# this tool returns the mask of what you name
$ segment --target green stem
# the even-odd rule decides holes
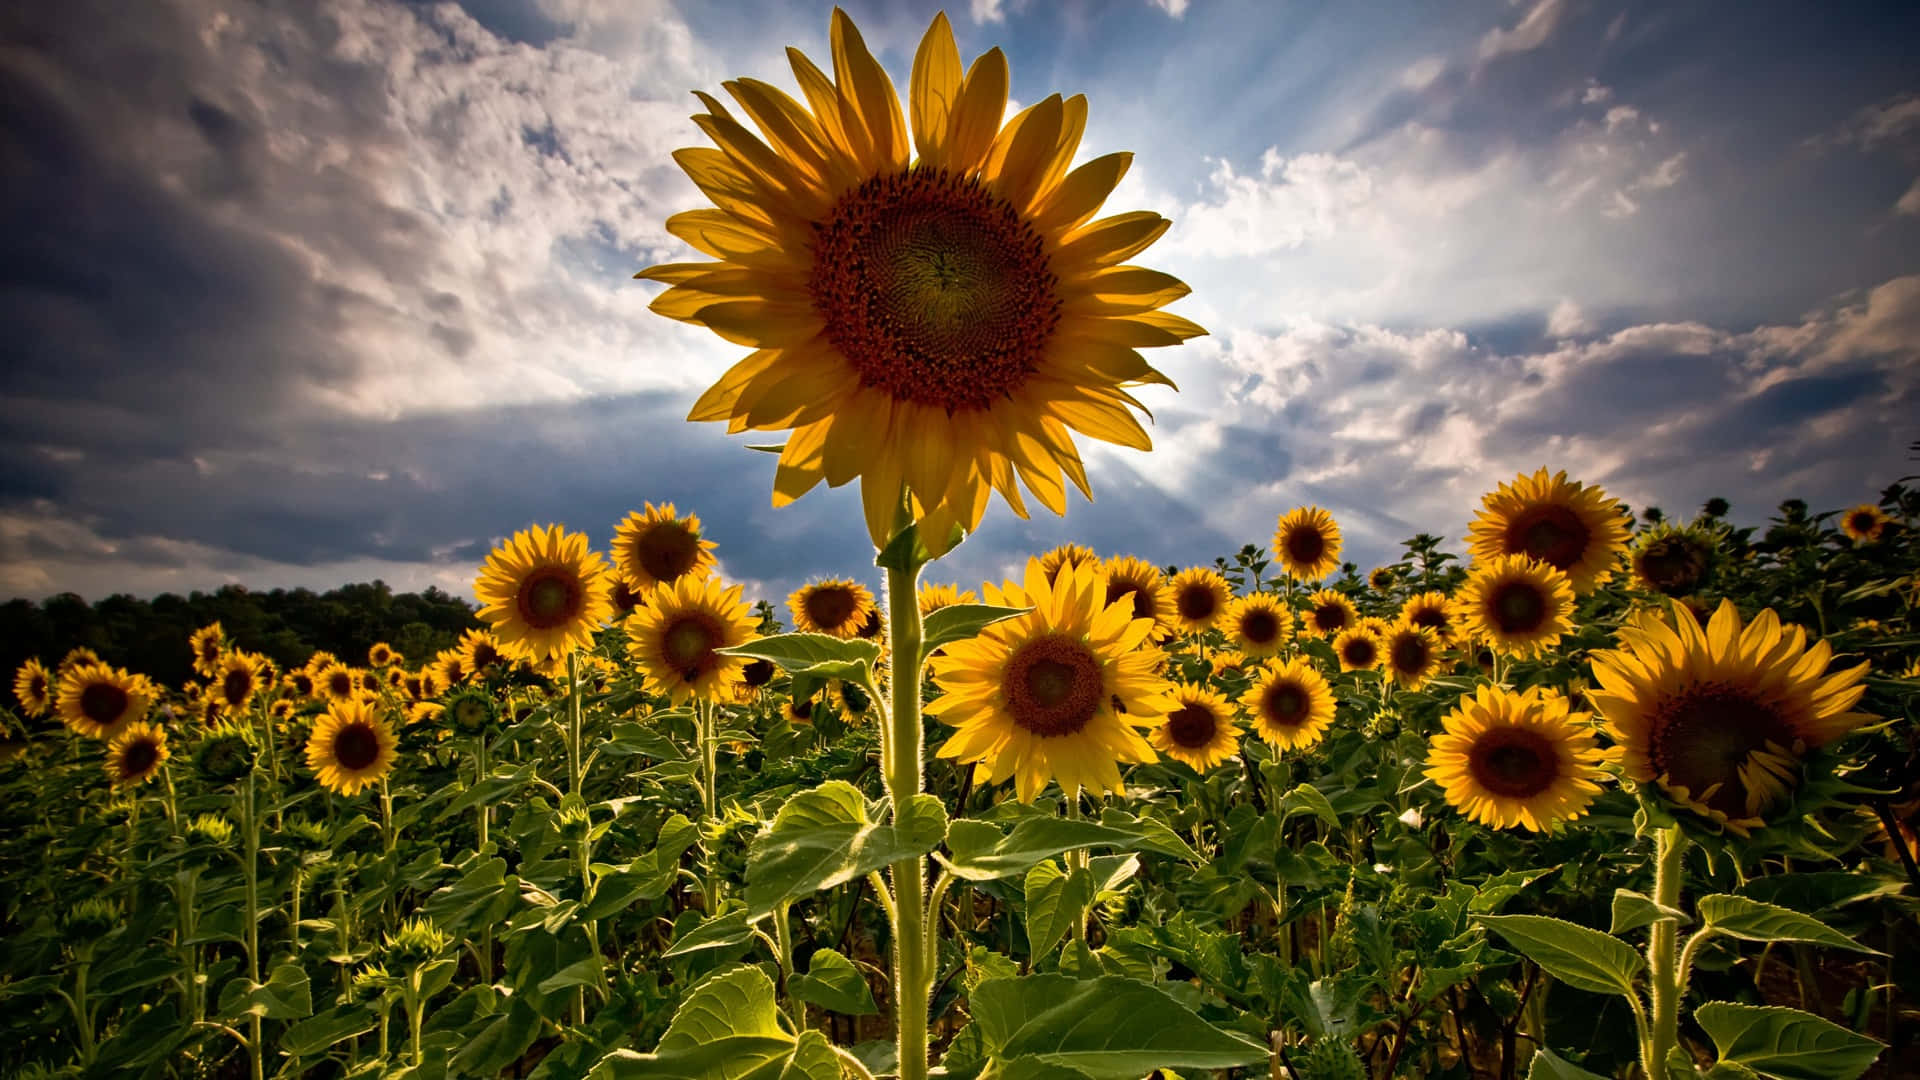
[[[297,861],[293,869],[290,914],[290,928],[292,953],[297,957],[300,951],[300,934],[299,930],[303,879],[302,868]]]
[[[422,1034],[424,1003],[420,996],[421,968],[417,966],[409,973],[406,1005],[408,1012],[412,1064],[417,1070],[422,1064]]]
[[[713,702],[701,699],[694,702],[697,749],[700,759],[700,775],[698,787],[702,797],[702,819],[699,825],[703,848],[707,845],[708,830],[717,819],[717,740],[714,730],[715,723]],[[717,911],[719,903],[719,875],[717,869],[717,852],[708,847],[701,886],[703,903],[709,918]]]
[[[1677,1044],[1677,1016],[1684,985],[1678,980],[1679,968],[1676,952],[1677,921],[1669,917],[1653,922],[1650,932],[1648,950],[1651,990],[1651,1011],[1645,1059],[1642,1064],[1649,1080],[1667,1080],[1666,1057]],[[1670,826],[1656,831],[1654,902],[1665,908],[1678,908],[1686,840],[1678,827]]]
[[[493,941],[493,925],[490,921],[483,928],[477,958],[481,985],[492,985],[491,968]],[[490,805],[483,800],[478,809],[477,836],[477,851],[486,852],[490,842]],[[477,751],[476,755],[477,773],[476,784],[484,782],[490,771],[488,738],[483,732],[477,738]]]
[[[580,692],[578,654],[577,650],[569,652],[567,660],[569,686],[568,703],[569,727],[568,749],[570,786],[568,791],[585,796],[581,790],[583,779],[581,764],[582,753],[583,704]]]
[[[884,778],[896,823],[909,802],[923,792],[924,748],[920,706],[923,659],[923,626],[917,600],[917,586],[921,567],[910,559],[906,568],[888,567],[886,581],[889,628],[894,654],[890,716],[882,729]],[[928,1027],[931,984],[927,927],[925,858],[917,857],[894,862],[889,869],[894,900],[892,912],[899,1080],[925,1080],[928,1074]],[[903,505],[902,528],[910,520]]]
[[[790,903],[783,902],[776,905],[773,919],[775,927],[777,960],[780,973],[780,990],[787,1012],[795,1027],[797,1034],[807,1029],[805,1004],[793,1000],[788,990],[788,985],[794,973],[794,957],[790,919]]]
[[[259,955],[258,927],[260,916],[258,897],[258,873],[257,860],[259,841],[254,770],[249,770],[245,779],[243,804],[245,855],[243,863],[247,916],[245,920],[246,946],[250,981],[257,986],[261,981]],[[262,1022],[258,1013],[250,1016],[248,1046],[252,1080],[264,1080],[264,1064],[261,1044]]]
[[[96,1049],[90,1004],[88,1000],[88,976],[92,944],[82,946],[87,955],[78,958],[75,968],[74,996],[68,1002],[73,1011],[79,1036],[82,1066],[91,1066],[95,1057]]]

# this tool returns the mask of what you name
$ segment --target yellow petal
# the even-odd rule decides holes
[[[702,307],[693,318],[728,341],[754,348],[768,348],[800,345],[819,335],[823,325],[817,312],[807,305],[781,304],[763,300],[730,300]]]
[[[962,62],[945,13],[940,12],[935,15],[917,50],[910,79],[913,139],[922,164],[936,168],[944,164],[944,149],[950,130],[949,123],[959,96],[963,75]]]
[[[961,173],[971,173],[981,168],[992,145],[1005,111],[1009,82],[1007,61],[1000,49],[994,48],[976,59],[968,71],[961,90],[959,101],[951,117],[951,134],[946,143],[948,168]]]
[[[1066,276],[1075,268],[1093,268],[1114,266],[1142,251],[1160,238],[1171,225],[1170,221],[1153,212],[1136,211],[1101,219],[1074,232],[1061,246],[1054,259],[1056,273]]]
[[[1051,151],[1057,142],[1063,117],[1062,98],[1056,93],[1017,113],[996,136],[982,173],[1016,209],[1024,215]]]
[[[1134,314],[1156,309],[1187,295],[1192,290],[1185,283],[1169,274],[1138,266],[1119,266],[1104,269],[1078,279],[1062,289],[1065,311],[1076,314],[1117,315]]]
[[[836,82],[842,104],[842,119],[851,136],[857,127],[864,129],[866,145],[859,157],[868,175],[906,168],[910,146],[901,109],[890,78],[870,53],[852,20],[836,7],[832,20],[830,35]]]
[[[1099,157],[1072,170],[1036,207],[1035,225],[1041,232],[1059,232],[1075,228],[1093,216],[1130,168],[1132,153],[1118,152]]]
[[[782,453],[776,471],[772,504],[776,508],[783,506],[805,494],[823,478],[822,459],[825,443],[832,425],[832,420],[824,420],[793,430]]]

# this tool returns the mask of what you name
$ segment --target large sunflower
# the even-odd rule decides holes
[[[1845,512],[1841,518],[1842,531],[1856,544],[1866,544],[1878,541],[1891,520],[1879,507],[1873,504],[1862,504]]]
[[[482,606],[477,614],[498,634],[503,650],[516,658],[539,662],[565,656],[570,650],[591,648],[594,631],[612,617],[611,572],[600,554],[590,550],[585,533],[568,533],[559,524],[520,531],[490,554],[474,586]]]
[[[1692,526],[1680,528],[1662,524],[1635,537],[1627,557],[1635,587],[1674,597],[1683,596],[1696,591],[1708,582],[1713,568],[1715,548],[1711,534]]]
[[[1643,610],[1618,632],[1623,648],[1593,654],[1591,671],[1602,689],[1589,692],[1620,752],[1624,775],[1640,783],[1655,783],[1677,802],[1742,834],[1758,825],[1798,784],[1800,762],[1808,752],[1840,738],[1871,717],[1853,709],[1863,695],[1867,663],[1828,674],[1831,649],[1823,640],[1808,647],[1806,631],[1765,610],[1744,626],[1734,603],[1725,599],[1704,629],[1686,606],[1673,602],[1671,618]]]
[[[1149,733],[1148,740],[1153,747],[1169,757],[1182,762],[1202,773],[1230,759],[1238,752],[1240,731],[1234,719],[1232,708],[1225,697],[1202,686],[1181,683],[1176,689],[1174,706],[1162,722]]]
[[[1227,609],[1220,625],[1227,634],[1231,644],[1250,658],[1263,658],[1277,654],[1292,635],[1294,620],[1292,612],[1274,594],[1257,593],[1235,599]]]
[[[60,680],[57,702],[58,713],[69,728],[82,735],[107,740],[123,731],[128,724],[143,720],[151,703],[151,695],[144,680],[102,663],[82,663]]]
[[[398,740],[388,723],[377,715],[372,704],[362,700],[334,702],[314,726],[306,746],[307,763],[323,786],[338,794],[353,795],[385,778],[396,761]]]
[[[244,711],[261,688],[262,675],[261,662],[264,658],[246,652],[234,651],[223,656],[210,676],[211,682],[209,690],[224,711],[237,714]]]
[[[318,699],[332,702],[348,702],[360,696],[360,684],[354,669],[337,662],[329,664],[315,676],[315,685]]]
[[[788,603],[798,631],[820,633],[842,638],[852,638],[859,634],[876,609],[871,591],[850,579],[829,579],[803,586],[790,595]]]
[[[1359,616],[1356,607],[1348,597],[1333,589],[1320,589],[1308,597],[1308,609],[1304,619],[1306,626],[1315,634],[1324,637],[1333,637],[1356,626]]]
[[[216,621],[193,632],[189,639],[193,670],[204,677],[213,678],[225,651],[224,633],[221,624]]]
[[[1549,564],[1524,555],[1509,555],[1476,565],[1454,599],[1453,613],[1466,632],[1488,643],[1495,651],[1507,656],[1534,657],[1556,645],[1564,634],[1572,632],[1571,616],[1576,602],[1570,578]]]
[[[1339,634],[1334,640],[1333,649],[1343,672],[1362,670],[1376,670],[1382,665],[1384,658],[1381,637],[1369,627],[1356,626]]]
[[[1132,602],[1134,618],[1151,618],[1155,624],[1154,640],[1159,641],[1171,636],[1176,623],[1175,611],[1165,588],[1165,578],[1162,572],[1146,561],[1130,556],[1117,556],[1106,561],[1100,569],[1107,582],[1106,603],[1111,604],[1124,598]]]
[[[1167,588],[1176,625],[1183,633],[1196,634],[1211,628],[1225,611],[1233,598],[1230,585],[1218,571],[1205,567],[1193,567],[1176,574],[1170,581]]]
[[[1105,604],[1105,582],[1094,566],[1073,563],[1050,581],[1037,558],[1028,560],[1025,582],[984,587],[988,604],[1033,609],[1026,614],[992,624],[973,639],[953,643],[931,661],[942,696],[927,705],[927,713],[958,729],[938,751],[938,756],[976,763],[975,780],[999,783],[1013,776],[1020,801],[1030,803],[1053,778],[1071,798],[1080,790],[1124,793],[1117,763],[1152,761],[1154,750],[1136,728],[1151,728],[1176,706],[1171,686],[1156,673],[1165,655],[1150,643],[1154,621],[1135,617],[1128,599]]]
[[[747,658],[721,654],[717,650],[741,645],[755,636],[757,621],[741,598],[742,585],[725,586],[718,577],[697,578],[687,575],[668,585],[655,586],[625,624],[629,651],[653,691],[669,696],[676,705],[695,697],[711,700],[730,700],[733,687],[742,681]]]
[[[775,475],[774,504],[783,506],[824,480],[833,487],[860,477],[867,522],[876,547],[889,540],[903,485],[911,491],[924,542],[941,555],[952,526],[977,527],[992,488],[1024,517],[1021,483],[1050,511],[1065,513],[1065,478],[1091,497],[1071,431],[1138,449],[1150,448],[1127,386],[1170,382],[1135,351],[1204,334],[1199,325],[1156,309],[1185,295],[1188,287],[1166,274],[1122,263],[1161,236],[1170,222],[1146,211],[1089,221],[1128,168],[1130,154],[1109,155],[1068,171],[1087,119],[1085,98],[1049,96],[1001,125],[1008,89],[1007,61],[997,48],[964,71],[946,16],[936,15],[915,56],[910,85],[911,136],[889,78],[843,11],[831,23],[832,80],[796,50],[787,51],[807,107],[768,84],[747,78],[723,84],[766,137],[764,143],[707,94],[695,120],[719,148],[680,150],[674,157],[717,207],[674,215],[666,228],[716,262],[657,265],[635,275],[671,285],[652,309],[755,349],[700,398],[688,418],[728,422],[730,431],[791,429]]]
[[[1298,656],[1266,672],[1239,700],[1252,716],[1255,731],[1281,751],[1308,748],[1319,742],[1334,719],[1335,699],[1325,678],[1309,663]]]
[[[703,538],[699,518],[692,514],[680,519],[672,502],[657,506],[647,501],[643,511],[633,511],[615,528],[611,551],[615,571],[632,590],[636,600],[654,584],[671,583],[688,574],[704,578],[715,568],[715,562],[711,552],[717,545]]]
[[[1452,644],[1456,636],[1456,629],[1450,610],[1451,602],[1446,594],[1438,591],[1426,591],[1410,597],[1403,603],[1399,616],[1401,620],[1432,630],[1443,646]]]
[[[165,730],[156,724],[139,721],[128,724],[109,741],[104,769],[114,788],[138,786],[156,775],[170,755]]]
[[[1335,571],[1341,565],[1338,558],[1342,545],[1342,536],[1337,524],[1328,512],[1318,507],[1299,507],[1282,516],[1278,521],[1273,540],[1273,553],[1287,573],[1304,581],[1319,581]]]
[[[36,657],[25,661],[17,671],[13,685],[15,694],[27,716],[36,717],[44,715],[52,708],[55,691],[50,674],[44,664]]]
[[[1541,832],[1584,815],[1600,788],[1604,752],[1595,745],[1588,713],[1570,714],[1567,699],[1555,691],[1534,687],[1519,693],[1483,684],[1443,718],[1443,730],[1431,739],[1425,774],[1442,787],[1448,803],[1471,819],[1494,828],[1522,827]]]
[[[1548,563],[1567,574],[1577,595],[1585,595],[1612,576],[1619,553],[1625,548],[1628,536],[1627,520],[1619,504],[1598,487],[1567,480],[1564,470],[1549,476],[1544,467],[1532,476],[1522,475],[1484,496],[1481,508],[1469,528],[1469,548],[1476,561],[1523,553]]]
[[[1382,665],[1400,687],[1409,690],[1419,689],[1436,674],[1440,661],[1441,644],[1432,630],[1402,621],[1391,626],[1381,637]]]

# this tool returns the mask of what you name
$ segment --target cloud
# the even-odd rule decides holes
[[[1003,0],[970,0],[970,14],[975,24],[998,23],[1004,22]]]
[[[1241,176],[1224,160],[1218,161],[1208,183],[1215,194],[1204,202],[1193,204],[1181,216],[1175,246],[1212,255],[1253,255],[1299,247],[1312,238],[1332,234],[1346,214],[1367,202],[1372,193],[1372,180],[1360,166],[1324,153],[1303,154],[1288,159],[1270,147],[1263,156],[1257,176]]]
[[[1895,213],[1903,215],[1920,215],[1920,178],[1917,178],[1914,182],[1895,204]]]
[[[1612,92],[1610,88],[1590,80],[1588,85],[1581,96],[1581,104],[1602,104],[1610,99]]]
[[[1163,11],[1174,19],[1180,19],[1185,13],[1190,5],[1190,0],[1148,0],[1150,5]]]
[[[1496,28],[1487,32],[1481,39],[1478,52],[1479,57],[1483,62],[1505,54],[1531,51],[1545,44],[1567,12],[1564,0],[1539,0],[1512,29]]]
[[[1547,336],[1554,338],[1564,338],[1578,336],[1591,332],[1593,327],[1580,308],[1571,298],[1562,298],[1550,313],[1546,327]]]

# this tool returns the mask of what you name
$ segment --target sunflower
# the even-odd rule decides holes
[[[461,735],[483,735],[500,723],[500,710],[491,695],[477,688],[462,687],[445,700],[439,717],[450,726],[450,733]]]
[[[890,80],[843,11],[832,17],[832,81],[795,49],[787,52],[811,110],[757,79],[723,84],[768,139],[764,144],[712,96],[697,94],[708,111],[693,118],[720,148],[682,150],[674,156],[718,207],[674,215],[666,228],[715,261],[654,266],[635,275],[672,286],[651,305],[659,314],[708,327],[752,352],[700,398],[688,418],[728,422],[730,431],[792,429],[775,474],[774,505],[785,505],[823,480],[835,487],[859,477],[872,541],[887,543],[904,486],[932,554],[945,553],[953,526],[977,529],[992,489],[1025,517],[1021,484],[1055,514],[1065,514],[1065,479],[1092,497],[1071,431],[1142,450],[1152,445],[1134,416],[1128,386],[1170,382],[1135,351],[1202,335],[1202,327],[1158,309],[1190,291],[1170,275],[1123,263],[1156,240],[1171,223],[1147,211],[1089,221],[1126,170],[1131,155],[1113,154],[1067,171],[1086,123],[1086,99],[1049,96],[1000,126],[1008,88],[1007,61],[996,48],[964,72],[946,17],[937,14],[916,53],[910,84],[911,137]]]
[[[30,658],[21,665],[16,674],[13,686],[15,695],[27,716],[36,717],[45,715],[53,705],[55,690],[48,670],[38,658]]]
[[[326,666],[315,678],[318,697],[329,702],[347,702],[359,696],[360,686],[354,670],[336,661]]]
[[[386,684],[382,675],[378,672],[368,669],[354,669],[354,676],[361,694],[370,697],[378,697]]]
[[[467,682],[471,669],[461,648],[454,647],[437,652],[432,668],[441,687],[441,692]]]
[[[1864,694],[1867,663],[1828,674],[1832,650],[1824,640],[1808,647],[1806,631],[1765,610],[1744,626],[1734,603],[1724,599],[1704,629],[1691,612],[1676,602],[1668,618],[1648,609],[1633,616],[1618,634],[1622,648],[1593,654],[1591,671],[1602,689],[1589,692],[1620,752],[1624,775],[1640,784],[1655,783],[1679,804],[1745,835],[1797,787],[1800,763],[1809,751],[1835,741],[1872,717],[1853,708]]]
[[[78,666],[60,681],[57,702],[58,713],[69,728],[82,735],[107,740],[123,731],[128,724],[144,719],[152,700],[144,681],[103,663],[86,663]]]
[[[1071,798],[1080,791],[1124,793],[1118,763],[1153,761],[1154,750],[1136,728],[1152,728],[1176,705],[1171,685],[1156,674],[1165,657],[1150,641],[1155,625],[1152,619],[1134,617],[1130,600],[1105,603],[1106,583],[1092,564],[1065,565],[1050,581],[1038,559],[1029,559],[1024,582],[985,587],[987,603],[1033,610],[988,626],[977,637],[947,645],[945,654],[931,660],[942,696],[927,705],[925,712],[957,730],[938,751],[938,756],[976,764],[975,781],[998,783],[1014,777],[1018,799],[1029,804],[1053,778]]]
[[[1452,608],[1455,618],[1470,633],[1504,656],[1535,657],[1554,647],[1564,634],[1572,632],[1571,616],[1576,603],[1570,578],[1549,564],[1523,555],[1512,555],[1477,564],[1459,591]]]
[[[1228,607],[1221,624],[1233,645],[1249,657],[1264,658],[1276,654],[1292,635],[1294,621],[1292,613],[1274,594],[1256,593],[1235,599]]]
[[[1306,627],[1320,637],[1333,637],[1354,627],[1359,617],[1357,609],[1348,597],[1334,589],[1320,589],[1308,597],[1309,609],[1304,619]]]
[[[1469,531],[1469,548],[1476,562],[1511,554],[1525,554],[1548,563],[1569,576],[1576,596],[1584,596],[1613,575],[1617,558],[1627,544],[1627,519],[1619,504],[1598,487],[1569,481],[1564,471],[1549,476],[1544,467],[1531,477],[1523,474],[1486,495]]]
[[[325,668],[341,661],[331,652],[321,650],[313,653],[304,666],[307,671],[317,677]]]
[[[225,711],[236,713],[244,711],[261,688],[260,656],[235,650],[223,656],[209,677],[213,697]]]
[[[935,611],[954,605],[971,605],[979,603],[977,594],[970,590],[961,592],[956,585],[936,584],[921,584],[917,592],[918,607],[923,618]]]
[[[1208,658],[1211,670],[1217,677],[1228,678],[1243,676],[1259,671],[1262,663],[1261,659],[1251,658],[1237,650],[1221,650]]]
[[[1092,549],[1076,543],[1067,543],[1056,547],[1039,556],[1044,572],[1050,580],[1056,576],[1062,567],[1070,564],[1081,565],[1098,566],[1101,560]]]
[[[725,655],[716,650],[737,646],[755,637],[757,622],[741,598],[742,586],[725,586],[718,577],[697,578],[688,575],[669,585],[655,586],[624,625],[628,636],[628,651],[639,666],[650,690],[669,696],[676,705],[695,697],[715,701],[731,695],[731,688],[740,681],[748,658]]]
[[[1152,619],[1155,625],[1154,641],[1160,641],[1170,637],[1176,624],[1176,617],[1171,600],[1166,591],[1164,574],[1144,560],[1128,556],[1119,556],[1105,561],[1100,570],[1107,580],[1106,603],[1110,605],[1124,598],[1132,603],[1134,617]]]
[[[817,705],[816,699],[811,698],[800,700],[789,696],[783,705],[783,714],[788,723],[793,726],[808,726],[812,724]]]
[[[585,533],[568,533],[559,525],[523,530],[491,552],[474,586],[482,606],[477,615],[491,624],[503,651],[517,659],[543,661],[562,656],[573,650],[591,648],[594,630],[611,617],[611,574],[601,555],[590,550]]]
[[[377,642],[368,649],[368,665],[375,668],[382,668],[401,664],[403,657],[391,645],[385,642]]]
[[[829,695],[836,708],[849,724],[855,723],[865,718],[872,709],[873,701],[863,688],[856,683],[836,679],[829,682]]]
[[[1273,540],[1273,551],[1287,573],[1304,581],[1319,581],[1338,569],[1342,538],[1338,525],[1326,510],[1316,507],[1299,507],[1279,518]]]
[[[1211,628],[1224,612],[1233,599],[1231,587],[1222,575],[1211,567],[1193,567],[1176,574],[1167,586],[1174,623],[1183,633],[1196,634]]]
[[[1714,564],[1715,547],[1711,535],[1693,526],[1678,528],[1663,524],[1637,535],[1627,555],[1635,587],[1673,597],[1694,592],[1708,582]]]
[[[1381,637],[1371,629],[1356,626],[1339,634],[1333,641],[1333,649],[1343,672],[1379,669],[1384,660]]]
[[[1384,566],[1375,568],[1369,572],[1367,580],[1370,588],[1376,591],[1385,592],[1391,589],[1396,582],[1397,576],[1393,568]]]
[[[1148,741],[1158,751],[1203,773],[1238,754],[1240,731],[1234,720],[1232,707],[1222,695],[1200,686],[1181,684],[1176,688],[1174,706],[1161,723],[1149,732]]]
[[[301,701],[312,700],[318,693],[317,682],[313,674],[304,668],[297,668],[287,672],[282,681],[288,694]]]
[[[1391,626],[1381,639],[1383,666],[1400,687],[1409,690],[1418,689],[1434,676],[1439,666],[1441,646],[1437,637],[1431,630],[1404,622]]]
[[[1845,512],[1841,519],[1842,531],[1857,545],[1877,542],[1892,519],[1877,506],[1872,504],[1862,504]]]
[[[55,674],[58,681],[64,681],[72,672],[85,665],[97,665],[105,662],[93,649],[83,646],[79,646],[70,650],[63,658],[57,667]]]
[[[1438,591],[1428,591],[1411,596],[1403,603],[1399,616],[1401,620],[1432,630],[1442,646],[1453,644],[1457,629],[1452,616],[1451,602],[1446,594]]]
[[[788,601],[797,631],[821,633],[841,638],[851,638],[858,634],[875,610],[873,595],[865,586],[848,579],[830,579],[803,586],[791,594]]]
[[[469,629],[463,635],[457,647],[464,671],[474,677],[485,678],[504,671],[513,666],[514,658],[502,646],[500,639],[491,631],[480,629]]]
[[[643,511],[633,511],[615,527],[611,550],[613,565],[618,578],[629,586],[636,601],[643,597],[646,590],[657,584],[669,584],[686,575],[705,578],[715,569],[715,560],[711,553],[717,545],[702,538],[700,521],[695,514],[680,519],[672,502],[657,506],[647,501]]]
[[[1556,691],[1535,687],[1519,692],[1482,685],[1443,718],[1443,730],[1431,739],[1425,775],[1442,787],[1448,803],[1470,819],[1493,828],[1523,827],[1540,833],[1584,815],[1600,790],[1604,752],[1595,745],[1589,713],[1570,713],[1568,700]]]
[[[1326,679],[1304,659],[1296,657],[1267,672],[1238,700],[1253,716],[1255,731],[1281,751],[1308,748],[1319,742],[1334,719],[1335,700]]]
[[[165,730],[157,725],[141,721],[129,723],[108,742],[105,770],[115,788],[138,786],[156,775],[170,755]]]
[[[221,624],[216,621],[193,632],[189,639],[193,670],[204,677],[213,678],[225,651],[224,633]]]
[[[363,701],[334,702],[315,725],[306,745],[306,761],[323,786],[338,794],[350,796],[384,779],[395,764],[398,740],[388,723],[377,715],[370,703]]]

